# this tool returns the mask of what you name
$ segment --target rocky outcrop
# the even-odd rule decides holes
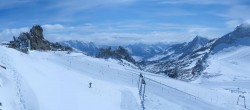
[[[111,47],[106,48],[102,48],[100,49],[98,55],[97,53],[97,58],[103,58],[107,59],[108,58],[112,58],[120,60],[123,59],[129,62],[134,63],[135,63],[135,60],[131,57],[126,49],[120,46],[115,50],[112,50]]]
[[[39,39],[44,39],[43,34],[43,28],[42,27],[38,25],[34,25],[30,30],[30,32],[31,36],[35,37]]]
[[[19,35],[19,37],[13,37],[13,41],[10,41],[9,47],[17,49],[22,51],[26,53],[27,53],[28,49],[35,50],[49,50],[58,51],[56,50],[65,51],[72,51],[72,48],[63,46],[58,43],[54,43],[50,42],[44,38],[43,32],[43,28],[39,25],[34,25],[30,30],[30,32],[24,32]]]

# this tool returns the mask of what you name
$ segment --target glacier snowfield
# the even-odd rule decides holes
[[[146,81],[146,93],[144,105],[146,110],[245,110],[243,99],[239,98],[238,106],[237,101],[240,94],[246,97],[246,109],[250,109],[250,47],[241,47],[237,49],[226,50],[212,56],[208,59],[209,65],[205,72],[207,73],[201,76],[197,80],[190,82],[185,82],[172,79],[164,76],[151,73],[143,72],[135,68],[131,67],[129,63],[124,61],[123,63],[110,59],[106,60],[102,59],[93,58],[80,53],[73,53],[48,51],[46,52],[32,51],[28,54],[24,54],[13,49],[0,46],[0,65],[5,66],[6,69],[0,67],[0,102],[2,103],[1,110],[142,110],[141,100],[139,96],[138,87],[139,74],[142,73]],[[92,88],[89,88],[90,81],[92,84]]]

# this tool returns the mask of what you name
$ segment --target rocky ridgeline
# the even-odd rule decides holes
[[[120,60],[123,59],[127,61],[135,64],[135,60],[131,57],[126,49],[120,46],[115,50],[112,50],[111,47],[105,48],[101,48],[99,51],[99,52],[96,57],[99,58],[103,58],[107,59],[108,58],[112,58]]]
[[[48,50],[57,51],[72,51],[72,48],[63,46],[58,43],[54,43],[50,42],[44,38],[43,32],[43,28],[39,25],[34,25],[30,30],[30,32],[24,32],[20,33],[19,37],[13,37],[13,41],[10,41],[9,46],[9,47],[14,48],[23,52],[27,53],[29,49],[32,50],[37,50],[44,51]]]

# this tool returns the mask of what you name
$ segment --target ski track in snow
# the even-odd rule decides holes
[[[19,75],[15,69],[9,64],[7,63],[11,61],[7,55],[6,54],[5,58],[1,58],[3,59],[1,60],[4,65],[5,63],[5,66],[8,67],[7,69],[12,72],[10,73],[12,77],[13,82],[15,83],[16,97],[16,101],[17,105],[16,109],[21,110],[26,110],[26,107],[24,99],[21,88],[22,88],[21,80]]]

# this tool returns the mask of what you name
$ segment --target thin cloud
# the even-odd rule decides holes
[[[228,19],[225,22],[225,24],[228,28],[233,29],[231,28],[236,28],[234,27],[244,23],[248,23],[248,22],[250,19],[249,11],[248,10],[250,7],[250,6],[239,4],[235,4],[237,5],[234,5],[229,8],[223,13],[217,13],[217,15],[226,19]]]
[[[44,32],[46,38],[52,41],[58,41],[75,39],[76,40],[93,41],[101,43],[110,43],[108,44],[117,43],[122,44],[138,42],[146,43],[167,42],[180,42],[187,41],[197,35],[205,36],[211,38],[219,37],[229,31],[233,27],[239,23],[249,21],[249,15],[247,9],[249,9],[248,5],[241,4],[243,0],[220,0],[222,1],[213,0],[150,0],[146,2],[139,0],[74,0],[76,1],[68,0],[55,0],[51,1],[47,0],[42,1],[40,0],[33,1],[27,0],[26,4],[35,4],[19,10],[26,13],[15,14],[3,13],[3,14],[7,15],[0,19],[3,23],[0,32],[1,41],[8,39],[1,36],[10,36],[7,38],[12,38],[13,35],[18,36],[19,33],[14,32],[4,28],[9,27],[15,27],[30,26],[34,24],[43,24]],[[17,0],[13,0],[13,2],[9,4],[5,3],[7,7],[14,7],[20,5],[26,7],[25,3],[19,2]],[[14,21],[18,23],[6,25],[5,21],[9,23]],[[9,10],[10,13],[14,12],[18,13],[20,11],[13,10]],[[217,24],[224,21],[225,25]],[[209,5],[215,5],[212,10]],[[42,8],[39,7],[41,2]],[[168,8],[165,4],[170,6]]]
[[[54,31],[52,30],[56,31],[65,29],[65,27],[63,25],[59,24],[53,24],[55,25],[48,24],[44,24],[46,25],[42,25],[43,29],[51,31]]]
[[[99,44],[104,44],[115,45],[122,44],[141,43],[145,43],[152,44],[160,42],[183,42],[191,40],[194,36],[199,35],[211,38],[219,37],[223,35],[224,30],[217,28],[208,27],[195,25],[186,25],[170,24],[166,24],[163,23],[159,24],[152,24],[148,25],[138,24],[131,25],[127,24],[121,24],[114,26],[116,28],[105,29],[101,26],[105,24],[96,25],[90,24],[86,24],[79,26],[67,26],[60,24],[47,24],[41,25],[44,29],[45,38],[50,40],[54,42],[69,40],[80,40],[88,42],[95,42]],[[26,32],[30,29],[26,27],[18,29],[6,29],[0,33],[1,41],[11,40],[13,35],[18,36],[20,32]],[[144,32],[128,32],[132,29],[135,29],[139,27],[144,28],[145,31],[148,28],[154,27],[158,30],[152,30]],[[171,31],[174,29],[177,31]]]
[[[225,23],[227,27],[232,28],[234,28],[243,22],[239,21],[241,20],[230,20]]]
[[[237,5],[233,6],[230,8],[229,9],[225,14],[221,14],[225,16],[224,17],[235,19],[249,19],[250,18],[249,11],[248,11],[250,7],[246,5]]]
[[[214,4],[229,5],[235,3],[237,3],[242,0],[201,0],[203,1],[199,0],[159,0],[161,4],[198,4],[207,5]]]
[[[13,36],[20,36],[18,35],[22,32],[26,32],[30,29],[27,27],[23,27],[21,28],[17,28],[9,29],[5,29],[0,32],[0,40],[1,42],[5,41],[9,41],[13,39]]]
[[[8,1],[4,0],[1,0],[0,3],[0,9],[7,9],[11,8],[20,7],[25,4],[36,2],[33,0],[6,0]]]
[[[191,36],[186,36],[185,33],[181,33],[163,32],[153,32],[145,34],[137,33],[109,33],[103,32],[105,33],[96,33],[85,35],[75,33],[71,34],[66,34],[62,35],[58,34],[52,34],[48,35],[50,39],[52,37],[57,38],[55,39],[59,41],[72,40],[79,40],[87,42],[94,42],[98,44],[109,45],[124,45],[128,44],[141,43],[152,44],[161,42],[168,43],[177,42],[181,42],[188,41],[190,37]],[[62,37],[57,37],[60,36]],[[179,37],[182,36],[184,37]]]
[[[70,0],[55,0],[53,4],[47,7],[47,9],[57,9],[61,10],[59,14],[64,15],[66,15],[79,12],[80,10],[80,12],[87,9],[98,7],[106,6],[110,6],[119,4],[130,3],[135,1],[137,0],[72,0],[74,1]]]

